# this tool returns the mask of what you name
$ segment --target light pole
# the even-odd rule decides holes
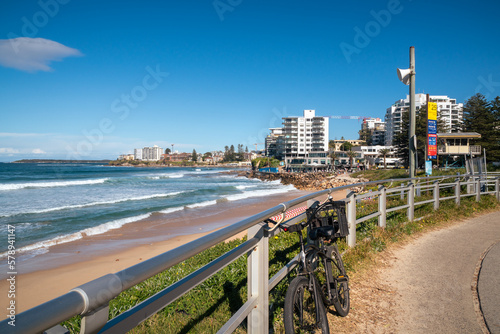
[[[410,114],[409,115],[409,170],[410,178],[415,178],[415,169],[416,139],[415,134],[416,122],[415,99],[415,51],[413,45],[410,49],[410,69],[397,69],[398,77],[405,85],[409,85]]]

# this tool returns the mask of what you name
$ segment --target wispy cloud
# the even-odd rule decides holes
[[[0,40],[0,65],[7,67],[29,72],[44,71],[52,71],[52,68],[49,66],[52,61],[60,61],[67,57],[74,56],[84,56],[78,49],[71,48],[57,42],[41,38],[36,38],[20,37],[18,38]]]
[[[12,148],[0,148],[0,154],[15,154],[20,153],[20,151],[16,149]]]
[[[34,154],[45,154],[46,152],[41,149],[37,148],[35,149],[33,149],[32,152]]]

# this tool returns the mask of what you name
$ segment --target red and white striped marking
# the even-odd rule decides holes
[[[284,220],[295,217],[301,214],[306,211],[307,207],[308,206],[301,206],[303,207],[299,207],[292,210],[286,211]],[[271,217],[270,219],[276,222],[278,222],[281,218],[282,214]]]

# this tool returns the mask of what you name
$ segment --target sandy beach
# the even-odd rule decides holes
[[[82,284],[106,274],[119,271],[196,239],[210,232],[236,222],[282,203],[299,197],[309,193],[302,191],[292,191],[285,194],[275,195],[239,202],[223,202],[210,209],[191,209],[167,215],[163,214],[154,214],[148,219],[125,225],[119,229],[111,230],[103,234],[83,238],[76,241],[50,247],[47,253],[26,260],[18,264],[18,274],[16,278],[16,304],[18,313],[57,297]],[[8,286],[6,279],[0,280],[0,307],[6,307]],[[335,199],[345,198],[345,191],[332,194]],[[238,237],[243,237],[246,233],[241,233]],[[322,196],[322,200],[327,196]]]

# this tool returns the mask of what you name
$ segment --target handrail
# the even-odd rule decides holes
[[[380,227],[385,226],[386,213],[408,209],[408,217],[412,221],[414,206],[434,202],[434,209],[439,208],[439,201],[453,199],[459,204],[461,197],[474,196],[479,200],[480,195],[494,194],[500,202],[500,177],[487,176],[464,175],[438,176],[422,178],[390,179],[363,182],[319,191],[285,202],[228,226],[167,252],[113,274],[108,274],[80,286],[57,298],[16,315],[16,327],[8,325],[9,318],[0,323],[0,333],[38,333],[50,328],[76,315],[82,314],[82,333],[104,332],[117,332],[117,328],[130,330],[130,324],[136,325],[148,317],[143,316],[132,321],[125,327],[120,327],[120,323],[132,313],[132,309],[107,322],[108,303],[122,292],[163,271],[231,237],[243,231],[257,228],[260,232],[239,247],[229,252],[170,287],[163,290],[160,294],[169,292],[190,277],[194,282],[187,285],[190,289],[252,248],[268,249],[261,246],[263,240],[267,241],[269,234],[273,235],[280,231],[270,231],[261,223],[269,218],[307,201],[332,192],[375,185],[398,182],[408,182],[407,186],[372,192],[368,197],[378,197],[379,211],[367,215],[356,219],[356,200],[368,196],[364,195],[357,197],[355,193],[347,200],[350,229],[354,228],[354,234],[348,238],[348,246],[352,247],[356,244],[355,226],[360,222],[378,217]],[[386,196],[392,192],[404,192],[400,195],[408,194],[406,204],[386,209]],[[286,276],[294,265],[293,260],[276,275],[265,286],[272,289],[280,279]],[[416,202],[410,189],[430,191],[434,192],[434,199]],[[455,196],[439,197],[440,186],[455,187]],[[189,290],[177,288],[175,296],[156,306],[162,308]],[[154,295],[134,308],[152,304]],[[468,193],[461,194],[460,186],[469,186]],[[251,304],[257,303],[263,312],[268,312],[268,308],[264,307],[254,300]],[[301,220],[304,215],[290,219],[287,223]],[[438,179],[442,181],[436,181],[434,186],[426,183]],[[454,182],[442,183],[445,179],[454,179]],[[412,183],[412,180],[425,181],[419,184]],[[236,327],[232,324],[223,327],[227,329]],[[494,185],[495,191],[487,190]],[[241,319],[241,312],[236,318]]]

